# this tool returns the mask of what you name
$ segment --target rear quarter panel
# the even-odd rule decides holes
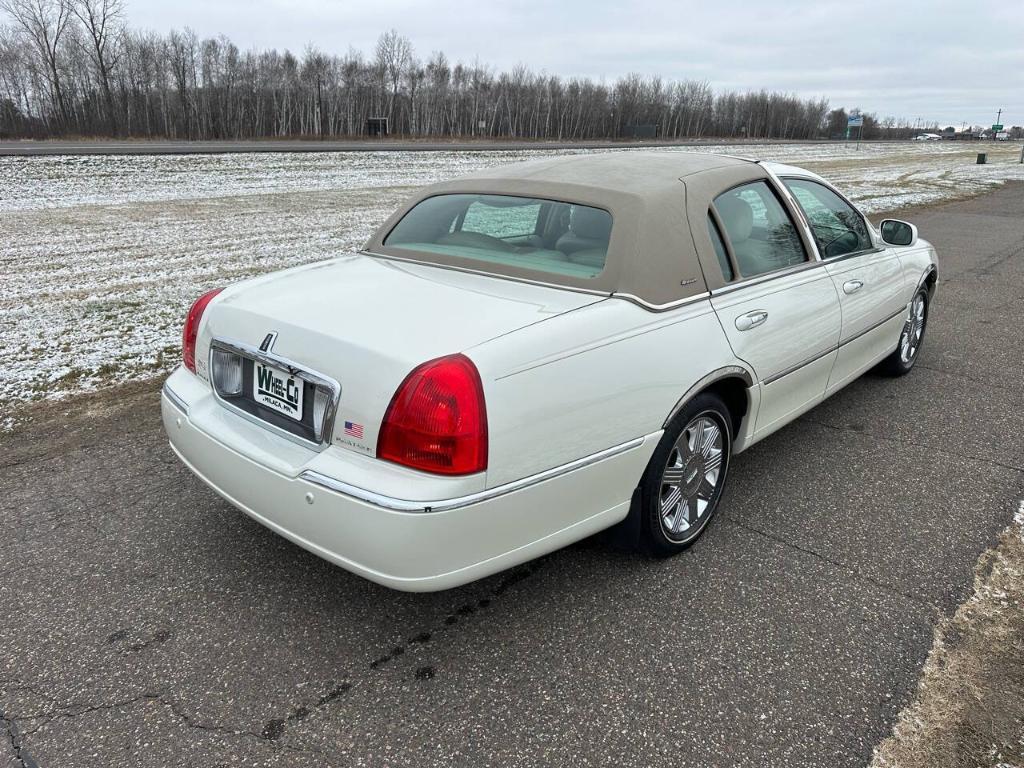
[[[625,300],[612,298],[487,342],[467,352],[480,369],[485,388],[490,439],[487,486],[499,485],[579,459],[638,437],[661,431],[667,417],[687,390],[712,370],[736,363],[709,301],[701,301],[662,313],[653,313]]]

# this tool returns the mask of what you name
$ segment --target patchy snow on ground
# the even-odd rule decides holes
[[[890,736],[875,749],[870,768],[1021,768],[1024,764],[1024,666],[1020,663],[1024,652],[1024,504],[1021,500],[1012,524],[1002,532],[996,545],[981,555],[975,567],[974,591],[970,598],[936,626],[933,646],[926,661],[914,701],[901,712]]]
[[[6,323],[0,342],[0,409],[9,425],[14,406],[33,400],[62,397],[109,383],[136,379],[168,370],[178,362],[181,323],[190,301],[207,289],[270,270],[331,257],[357,247],[414,187],[491,166],[551,155],[551,150],[286,153],[162,156],[57,156],[0,158],[0,308]],[[867,211],[888,210],[978,194],[1009,179],[1024,179],[1024,167],[1016,163],[1019,147],[950,143],[717,145],[656,150],[718,152],[804,165],[830,178]],[[989,152],[991,165],[974,165],[978,149]]]

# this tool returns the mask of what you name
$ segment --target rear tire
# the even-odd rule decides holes
[[[689,402],[670,422],[645,471],[639,487],[639,502],[633,513],[638,515],[640,548],[660,558],[671,556],[689,547],[705,531],[716,511],[726,481],[732,449],[732,419],[724,402],[714,394],[702,393]]]
[[[911,371],[923,344],[927,324],[929,303],[929,295],[926,287],[920,287],[909,305],[908,315],[895,350],[876,367],[881,374],[895,377],[905,375]]]

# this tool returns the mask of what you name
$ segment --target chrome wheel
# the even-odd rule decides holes
[[[924,331],[926,316],[926,306],[925,299],[922,293],[918,293],[914,298],[911,304],[910,309],[900,340],[900,359],[904,364],[908,364],[914,359],[920,346]]]
[[[723,463],[726,440],[722,426],[715,417],[706,412],[692,419],[683,430],[670,451],[662,477],[660,499],[661,523],[666,535],[675,540],[689,537],[699,530],[707,512],[714,502],[720,480],[724,477]]]

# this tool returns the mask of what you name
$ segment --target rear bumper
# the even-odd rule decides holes
[[[457,586],[522,563],[613,525],[626,516],[633,491],[661,433],[635,440],[561,473],[538,475],[536,481],[516,484],[497,495],[475,494],[457,499],[412,502],[358,490],[348,494],[339,489],[350,488],[342,477],[327,477],[299,464],[271,467],[250,457],[233,434],[230,446],[213,431],[210,422],[189,414],[217,404],[191,401],[179,391],[165,386],[162,402],[162,416],[173,450],[187,467],[227,501],[263,525],[313,553],[349,571],[389,587],[409,591],[433,591]],[[252,455],[271,453],[279,439],[282,451],[295,451],[290,443],[268,432],[257,433]],[[228,425],[237,418],[239,430],[260,429],[222,408],[215,424]]]

